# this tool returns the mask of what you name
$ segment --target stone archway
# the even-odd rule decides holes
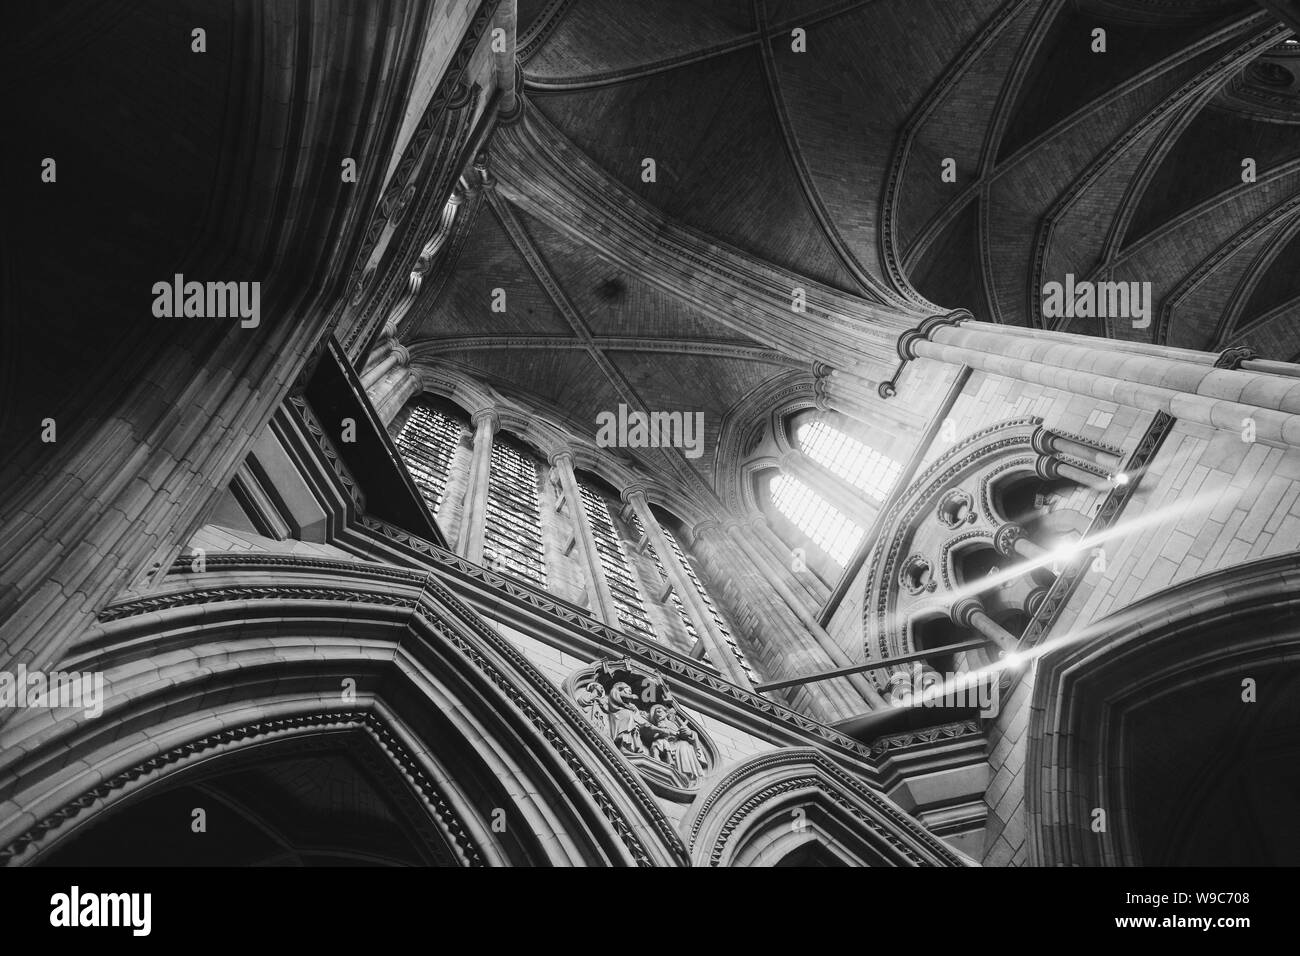
[[[436,830],[429,853],[441,842],[465,865],[682,865],[686,850],[654,799],[608,742],[599,737],[568,698],[431,575],[333,560],[249,555],[209,563],[207,572],[173,574],[158,592],[113,606],[62,668],[103,674],[107,691],[101,716],[24,710],[4,726],[0,750],[0,862],[36,862],[88,829],[101,815],[184,783],[197,768],[232,756],[250,760],[256,748],[328,734],[364,733],[384,756],[383,777],[404,782],[389,795],[398,805],[421,808],[417,823]]]
[[[1291,822],[1300,805],[1295,795],[1300,739],[1300,670],[1295,663],[1300,646],[1300,556],[1289,554],[1202,576],[1137,603],[1089,627],[1079,638],[1047,651],[1038,662],[1027,734],[1025,797],[1030,862],[1039,865],[1229,865],[1300,862],[1300,845]]]

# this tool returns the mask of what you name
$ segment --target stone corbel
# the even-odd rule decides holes
[[[917,357],[915,349],[917,343],[921,341],[932,341],[934,335],[937,330],[944,327],[954,327],[974,318],[968,310],[960,309],[946,314],[931,316],[921,322],[916,328],[905,331],[899,338],[896,348],[901,362],[889,380],[880,383],[877,388],[878,395],[884,400],[896,396],[898,381],[907,364]]]
[[[1220,353],[1214,364],[1215,369],[1240,370],[1244,362],[1255,360],[1258,356],[1254,350],[1243,346],[1234,346],[1226,349]]]

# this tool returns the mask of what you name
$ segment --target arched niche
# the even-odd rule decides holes
[[[969,866],[970,861],[924,829],[888,799],[850,775],[818,751],[801,748],[756,755],[731,768],[693,802],[681,826],[695,866],[775,866],[812,858],[856,866]]]
[[[1300,667],[1300,559],[1293,553],[1209,574],[1155,594],[1097,622],[1056,648],[1048,647],[1037,663],[1026,741],[1025,800],[1029,863],[1041,865],[1295,865],[1300,862],[1300,839],[1293,824],[1300,803]]]

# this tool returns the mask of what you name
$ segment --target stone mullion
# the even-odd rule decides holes
[[[472,419],[475,429],[468,483],[465,494],[457,552],[474,563],[483,563],[492,446],[499,423],[497,413],[492,410],[484,410],[475,414]]]
[[[793,550],[777,535],[764,515],[759,512],[750,517],[750,522],[760,540],[765,544],[781,566],[790,567],[793,574],[807,590],[819,607],[830,599],[831,589],[804,561],[804,571],[793,570]]]
[[[816,596],[799,575],[794,572],[790,561],[783,563],[772,553],[764,539],[761,529],[766,528],[766,520],[760,515],[750,519],[750,528],[755,540],[755,554],[767,567],[769,573],[788,575],[792,581],[800,587],[796,593],[803,599],[804,606],[814,613],[819,609],[820,605]]]

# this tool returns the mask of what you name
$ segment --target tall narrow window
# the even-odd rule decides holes
[[[847,565],[863,534],[862,529],[797,479],[786,475],[780,475],[771,481],[771,498],[776,508],[836,562],[842,566]]]
[[[607,501],[580,480],[579,487],[585,510],[591,525],[604,575],[615,603],[618,620],[623,626],[652,639],[656,637],[621,541],[614,526]]]
[[[673,607],[681,622],[692,647],[699,641],[699,636],[676,589],[670,589],[669,594]],[[666,569],[659,556],[652,545],[646,539],[645,544],[645,553],[652,559],[661,580],[666,586],[670,580]],[[645,540],[647,536],[638,516],[632,513],[630,519],[631,527],[640,539]]]
[[[532,459],[499,439],[492,446],[485,529],[485,558],[502,570],[546,585],[546,575],[542,543],[537,469]]]
[[[821,421],[810,421],[799,427],[797,436],[800,447],[806,455],[842,479],[879,499],[885,498],[899,478],[901,467],[899,463]]]
[[[425,405],[414,405],[409,417],[399,433],[395,443],[400,454],[431,512],[436,515],[443,501],[452,458],[463,431],[461,424],[453,418]]]
[[[668,542],[709,612],[729,649],[752,682],[757,680],[744,655],[732,634],[729,627],[711,598],[697,574],[692,562],[684,552],[675,534],[661,524],[661,528]]]

